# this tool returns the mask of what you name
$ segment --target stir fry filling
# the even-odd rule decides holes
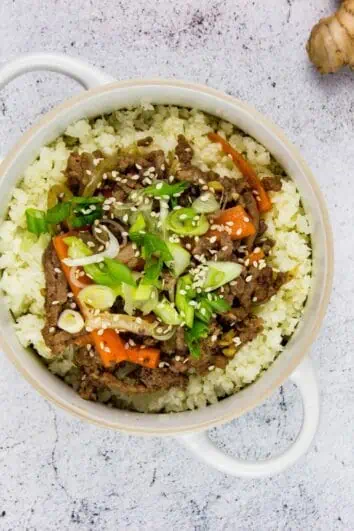
[[[288,279],[288,275],[274,271],[268,261],[274,242],[264,236],[267,227],[262,215],[272,208],[269,190],[280,191],[282,184],[281,178],[267,177],[260,180],[249,163],[218,134],[211,133],[208,139],[219,144],[242,172],[243,177],[238,180],[221,176],[212,171],[203,171],[193,163],[194,148],[183,135],[179,135],[175,151],[167,154],[155,148],[152,136],[141,140],[135,145],[109,156],[97,151],[93,153],[71,152],[67,164],[65,185],[56,185],[49,191],[47,212],[29,208],[26,212],[28,230],[36,234],[51,232],[52,240],[44,254],[43,262],[46,282],[46,325],[42,332],[47,345],[58,357],[69,347],[73,348],[75,364],[79,372],[79,392],[84,398],[95,399],[98,389],[107,388],[123,393],[143,393],[187,385],[189,374],[202,373],[226,366],[244,344],[254,339],[263,328],[262,319],[257,316],[257,308],[271,298]]]

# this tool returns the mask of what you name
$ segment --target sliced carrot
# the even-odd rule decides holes
[[[84,344],[94,343],[96,349],[100,355],[102,363],[105,367],[109,367],[113,363],[120,363],[123,361],[129,361],[150,368],[157,368],[160,357],[160,352],[158,349],[148,348],[144,349],[139,347],[133,348],[125,348],[125,344],[117,332],[111,329],[106,329],[100,336],[97,330],[93,331],[89,334],[77,339],[75,342],[82,345],[81,338]],[[78,296],[81,289],[72,282],[71,275],[71,267],[64,264],[62,260],[68,257],[68,247],[63,240],[70,234],[66,234],[57,236],[53,238],[53,244],[56,252],[61,262],[61,267],[83,315],[85,316],[85,309],[80,303]],[[90,278],[85,275],[80,277],[80,282],[89,285],[93,283]]]
[[[265,256],[264,252],[261,250],[259,251],[254,251],[250,254],[248,256],[249,263],[252,264],[255,262],[257,262],[263,259]]]
[[[101,336],[97,331],[93,331],[92,335],[95,341],[96,348],[100,355],[103,364],[107,367],[113,363],[118,363],[124,361],[128,361],[151,368],[157,368],[159,361],[160,353],[158,349],[150,348],[144,349],[140,347],[133,347],[125,348],[125,344],[118,334],[113,329],[106,329]]]
[[[221,144],[223,150],[226,154],[230,155],[233,161],[247,180],[249,184],[255,193],[258,207],[260,212],[266,212],[272,209],[272,205],[270,199],[255,171],[245,158],[224,139],[223,137],[216,133],[209,133],[208,138],[213,142]]]
[[[64,235],[60,235],[53,238],[53,244],[56,252],[61,262],[61,267],[63,271],[70,286],[72,292],[76,297],[82,288],[79,287],[72,282],[71,275],[71,268],[62,262],[62,260],[68,257],[68,247],[64,240],[64,239],[73,234],[72,233],[68,233]],[[85,275],[80,276],[80,283],[89,285],[93,283],[91,279]],[[84,270],[78,268],[79,273]],[[80,302],[78,299],[77,302],[80,306]]]
[[[254,235],[256,231],[255,227],[246,211],[240,204],[224,211],[214,220],[214,224],[221,227],[222,231],[216,229],[209,231],[208,235],[220,237],[220,234],[225,231],[229,234],[232,240],[239,240]]]

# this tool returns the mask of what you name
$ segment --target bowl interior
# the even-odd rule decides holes
[[[309,169],[302,160],[299,154],[279,129],[251,107],[239,101],[208,88],[179,82],[158,80],[114,83],[82,94],[73,98],[43,117],[39,123],[26,133],[0,166],[0,217],[5,215],[12,190],[27,167],[38,154],[40,147],[52,141],[63,132],[69,124],[81,118],[92,117],[128,106],[136,106],[144,102],[159,104],[171,104],[196,108],[218,116],[236,125],[266,147],[278,160],[297,185],[302,196],[304,205],[312,224],[312,233],[314,266],[313,285],[302,320],[284,351],[267,371],[254,383],[240,392],[215,404],[199,410],[170,414],[144,414],[110,409],[103,405],[84,401],[69,387],[54,376],[43,366],[35,355],[31,354],[19,344],[13,329],[13,323],[6,307],[0,307],[1,346],[18,368],[37,390],[60,406],[84,419],[104,426],[137,433],[154,434],[169,434],[206,428],[236,417],[259,404],[288,377],[311,346],[323,318],[328,302],[332,279],[332,238],[325,205],[322,195]]]

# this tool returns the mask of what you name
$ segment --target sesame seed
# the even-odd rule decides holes
[[[53,302],[52,300],[52,305],[58,305],[59,303],[59,301],[58,300],[54,300]]]
[[[176,360],[174,361],[180,361],[181,359],[181,357],[177,355],[177,357],[176,355],[174,359]]]
[[[215,334],[211,336],[211,341],[213,342],[217,341],[217,334],[216,336]]]
[[[256,296],[255,295],[252,299],[253,302],[257,302],[257,300],[258,300]]]
[[[211,243],[215,243],[217,239],[217,237],[215,236],[213,236],[209,238],[209,240]]]
[[[76,303],[71,303],[70,306],[72,309],[76,309],[77,306]]]
[[[246,217],[242,218],[244,219],[244,222],[248,223],[250,220],[250,218]]]
[[[247,283],[251,282],[252,278],[253,278],[252,275],[248,275],[245,280]]]
[[[238,236],[242,234],[242,230],[240,227],[238,230],[237,228],[236,235],[238,235]]]
[[[54,267],[54,271],[59,274],[62,273],[61,269],[56,267],[55,269]]]
[[[209,366],[208,369],[209,371],[213,371],[215,368],[215,366],[213,365]]]
[[[86,174],[88,175],[92,175],[92,172],[90,170],[86,170]]]
[[[53,326],[49,328],[49,332],[52,333],[56,332],[55,331],[55,326],[54,328]]]

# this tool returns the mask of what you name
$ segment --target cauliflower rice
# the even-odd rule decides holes
[[[6,220],[0,226],[0,269],[2,273],[0,286],[15,320],[15,329],[22,346],[34,348],[43,359],[51,371],[75,387],[75,373],[70,349],[61,358],[51,359],[51,352],[45,344],[41,332],[44,325],[44,298],[42,294],[45,284],[42,262],[42,255],[49,242],[50,236],[46,234],[38,238],[26,230],[25,210],[32,207],[47,210],[47,192],[55,184],[66,181],[63,173],[73,144],[77,144],[80,151],[92,152],[99,149],[110,155],[118,147],[127,146],[148,135],[153,136],[156,147],[168,152],[175,148],[178,134],[183,134],[192,141],[195,151],[194,163],[204,170],[212,169],[222,175],[237,178],[242,176],[229,158],[221,152],[218,145],[210,142],[206,135],[217,128],[237,150],[245,154],[261,177],[279,171],[279,166],[264,147],[229,123],[223,122],[200,111],[174,107],[145,105],[141,108],[117,111],[111,115],[93,120],[82,120],[68,127],[65,133],[49,146],[42,148],[37,158],[27,169],[19,186],[14,190]],[[217,368],[203,376],[191,376],[186,390],[173,388],[167,391],[130,397],[115,396],[117,405],[147,412],[173,412],[202,407],[214,403],[220,398],[233,394],[252,382],[269,367],[282,350],[283,339],[291,336],[300,320],[311,285],[311,255],[310,224],[301,204],[300,194],[291,180],[284,180],[281,192],[270,192],[274,208],[265,217],[268,226],[267,235],[276,241],[271,260],[273,267],[282,272],[291,271],[293,278],[281,288],[275,296],[257,311],[264,321],[264,330],[251,342],[243,346],[224,370]],[[106,403],[113,397],[106,391],[100,398]]]

